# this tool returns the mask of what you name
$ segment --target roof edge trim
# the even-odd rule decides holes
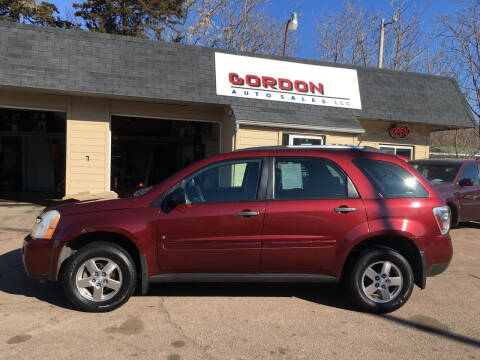
[[[314,125],[306,124],[279,123],[275,123],[259,121],[247,120],[236,120],[236,124],[243,125],[260,126],[280,128],[300,129],[305,130],[314,130],[327,131],[348,133],[361,134],[365,133],[364,129],[345,128],[335,127],[331,127]]]

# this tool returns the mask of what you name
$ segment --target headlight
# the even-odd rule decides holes
[[[36,220],[36,223],[33,228],[32,233],[32,237],[36,239],[49,239],[51,238],[60,219],[60,213],[55,210],[51,210],[41,214]]]

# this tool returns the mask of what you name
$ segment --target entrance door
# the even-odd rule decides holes
[[[338,242],[347,237],[347,233],[353,228],[367,232],[366,212],[363,203],[350,181],[340,168],[330,160],[310,157],[277,157],[275,161],[275,172],[273,200],[268,200],[264,228],[264,243],[262,251],[262,272],[287,272],[331,274],[332,265]]]
[[[263,159],[252,158],[244,160],[223,161],[206,167],[185,178],[179,185],[185,189],[187,203],[176,207],[168,213],[162,211],[159,216],[158,225],[158,255],[162,270],[176,272],[259,272],[261,241],[265,208],[265,201],[261,199],[260,181]]]
[[[51,140],[47,138],[39,137],[32,138],[24,137],[25,145],[25,191],[33,191],[52,192],[55,190],[54,183],[54,166]]]

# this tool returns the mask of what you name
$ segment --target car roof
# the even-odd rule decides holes
[[[411,163],[416,164],[456,164],[460,165],[466,163],[479,163],[480,165],[480,160],[470,159],[447,158],[446,158],[438,158],[434,159],[429,159],[417,160],[411,161]]]

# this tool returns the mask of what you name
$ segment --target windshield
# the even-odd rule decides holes
[[[459,165],[455,164],[433,164],[413,164],[414,167],[425,177],[432,183],[445,183],[452,182],[458,170]]]

